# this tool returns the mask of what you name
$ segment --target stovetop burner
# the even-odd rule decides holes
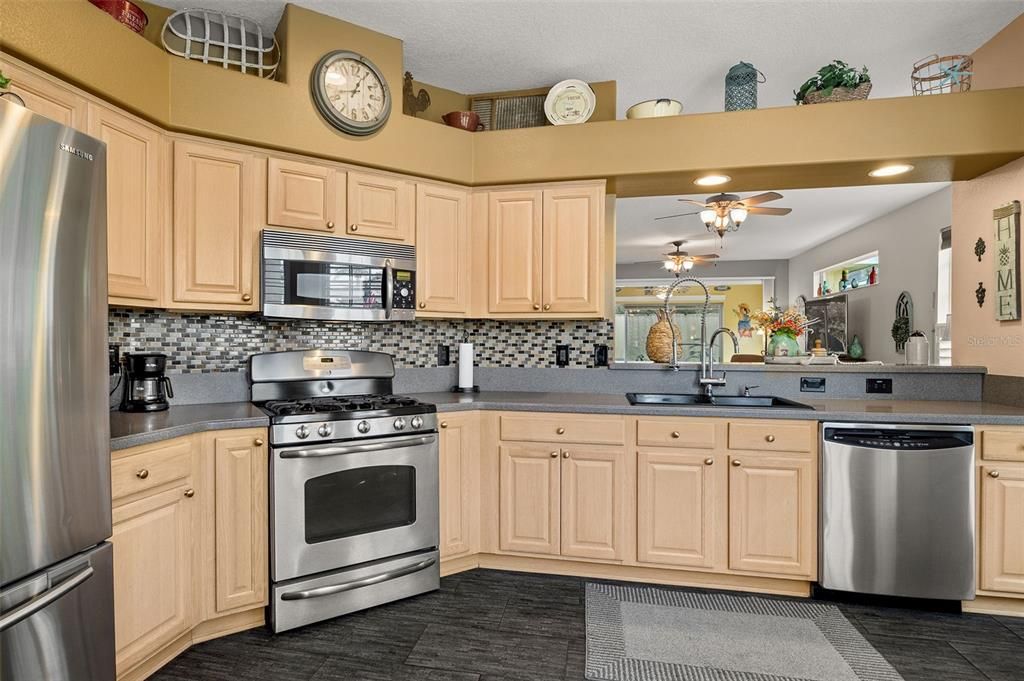
[[[291,400],[273,400],[262,403],[261,407],[273,416],[278,417],[317,414],[330,414],[345,415],[362,412],[392,410],[413,407],[424,407],[425,411],[427,406],[413,398],[397,395],[357,395],[355,396],[336,396]]]

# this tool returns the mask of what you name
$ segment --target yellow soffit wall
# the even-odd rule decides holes
[[[268,81],[173,57],[148,40],[130,32],[84,0],[3,0],[0,4],[0,49],[169,129],[470,185],[509,184],[587,178],[608,178],[610,191],[624,197],[693,192],[693,179],[712,170],[733,176],[727,191],[871,184],[867,171],[889,161],[911,162],[916,170],[897,179],[902,182],[971,179],[1024,155],[1024,87],[945,96],[913,97],[640,120],[616,120],[474,134],[401,114],[402,42],[396,39],[289,4],[276,33],[284,51],[282,81]],[[349,49],[366,55],[381,68],[391,88],[394,102],[389,123],[377,135],[359,139],[337,133],[319,118],[309,94],[309,75],[318,58],[332,49]]]

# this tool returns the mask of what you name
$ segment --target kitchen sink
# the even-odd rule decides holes
[[[716,395],[712,398],[702,394],[631,393],[626,393],[627,400],[633,405],[688,406],[712,406],[735,407],[778,408],[814,409],[811,406],[776,396],[756,396]]]

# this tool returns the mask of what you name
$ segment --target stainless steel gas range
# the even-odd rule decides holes
[[[271,627],[278,632],[439,588],[438,436],[435,406],[392,394],[393,360],[388,354],[359,351],[312,350],[261,354],[251,357],[249,370],[253,402],[270,415]]]

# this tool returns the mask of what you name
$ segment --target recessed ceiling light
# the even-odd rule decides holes
[[[713,186],[723,184],[730,181],[731,177],[719,174],[714,174],[708,175],[699,178],[693,183],[699,186]]]
[[[869,172],[869,176],[874,177],[889,177],[907,173],[915,167],[909,164],[894,164],[881,167]]]

